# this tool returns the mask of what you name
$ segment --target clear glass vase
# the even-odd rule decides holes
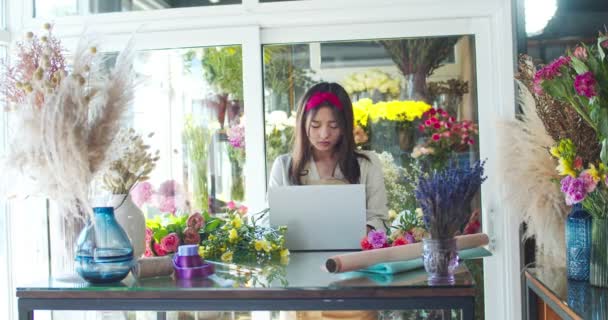
[[[566,220],[565,229],[566,249],[567,273],[568,279],[584,281],[589,280],[590,266],[591,242],[591,232],[592,216],[583,208],[581,203],[574,205]]]
[[[429,276],[428,281],[432,284],[454,284],[454,273],[459,263],[456,242],[456,238],[450,238],[448,239],[423,239],[423,261],[425,269]]]
[[[114,216],[114,212],[112,207],[96,207],[94,210],[94,223],[89,222],[79,235],[77,243],[76,259],[76,270],[81,277],[85,280],[92,283],[107,283],[120,281],[127,276],[133,264],[133,248],[126,233],[119,224]]]
[[[595,286],[602,287],[608,287],[608,250],[605,248],[608,243],[608,219],[602,219],[595,217],[592,220],[591,254],[590,261],[590,283]]]

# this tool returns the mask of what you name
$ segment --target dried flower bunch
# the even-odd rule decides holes
[[[552,97],[542,90],[535,89],[535,76],[538,71],[531,57],[526,55],[521,55],[519,61],[519,71],[516,78],[528,89],[532,96],[536,105],[536,111],[544,126],[548,134],[556,141],[567,138],[571,139],[575,146],[579,155],[581,156],[585,163],[593,162],[599,159],[599,155],[601,147],[597,142],[597,138],[595,130],[587,123],[582,118],[574,109],[569,107],[569,103],[560,101]]]
[[[156,163],[159,159],[159,150],[153,153],[149,152],[150,146],[144,143],[143,137],[131,128],[120,131],[115,142],[118,148],[122,148],[121,156],[117,159],[112,161],[103,176],[103,186],[114,194],[128,194],[133,185],[139,181],[145,181],[149,179],[149,175],[155,167]],[[154,133],[149,133],[148,138],[152,137]]]
[[[14,66],[4,66],[4,75],[2,83],[4,98],[11,104],[11,140],[5,163],[4,175],[15,174],[20,177],[5,177],[14,181],[27,183],[28,194],[43,194],[58,203],[67,217],[81,217],[83,213],[93,215],[89,199],[90,182],[108,163],[108,154],[124,115],[133,97],[134,77],[132,70],[133,51],[130,45],[120,53],[113,70],[105,72],[102,58],[97,52],[97,46],[91,37],[83,37],[73,55],[73,61],[68,73],[60,42],[52,33],[52,25],[44,24],[45,34],[39,37],[28,31],[25,41],[18,43]]]
[[[467,93],[469,93],[469,89],[468,82],[463,80],[455,79],[450,79],[446,81],[430,82],[428,84],[428,89],[431,100],[434,100],[438,95],[443,94],[452,94],[458,96],[462,96]]]
[[[484,174],[484,162],[476,162],[472,167],[460,166],[453,158],[443,170],[434,170],[430,173],[420,175],[415,192],[417,200],[423,212],[423,220],[432,239],[448,239],[453,237],[464,228],[469,220],[471,213],[467,207],[485,179]]]

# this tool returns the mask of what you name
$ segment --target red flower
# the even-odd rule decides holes
[[[474,234],[479,232],[481,228],[481,224],[480,224],[479,220],[475,219],[477,220],[471,221],[469,222],[464,229],[464,234]]]
[[[430,115],[435,115],[437,112],[435,109],[431,108],[429,111]]]
[[[167,252],[164,250],[163,250],[161,245],[157,243],[155,243],[153,244],[154,252],[155,252],[157,256],[163,256],[167,255]]]
[[[184,243],[187,244],[197,244],[199,243],[201,239],[197,229],[189,227],[188,227],[184,229]]]
[[[427,126],[431,126],[432,125],[431,120],[426,119],[428,120],[425,121],[425,125]]]
[[[441,139],[440,135],[438,134],[433,134],[432,137],[433,141],[437,141]]]
[[[577,156],[574,161],[573,166],[574,164],[574,169],[578,170],[582,169],[583,165],[583,159],[579,156]]]
[[[393,242],[392,246],[397,246],[404,245],[408,244],[408,241],[402,236],[398,236]]]
[[[171,233],[161,239],[160,243],[160,247],[166,252],[173,252],[177,251],[178,245],[179,247],[180,241],[178,235],[175,233]]]
[[[435,117],[431,117],[430,120],[430,122],[434,124],[438,122],[438,119]]]
[[[425,130],[425,126],[422,124],[421,123],[418,127],[418,129],[420,132],[424,132]]]
[[[192,228],[198,231],[202,226],[204,223],[204,219],[202,215],[198,212],[195,212],[189,216],[186,223],[188,227]]]
[[[369,241],[367,236],[366,236],[361,240],[360,244],[362,249],[365,250],[369,250],[373,248],[373,247]]]

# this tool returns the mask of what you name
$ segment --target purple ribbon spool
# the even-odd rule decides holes
[[[184,245],[178,247],[178,252],[173,258],[173,264],[176,279],[184,279],[205,278],[214,273],[214,266],[208,263],[205,263],[202,258],[198,254],[198,245]]]

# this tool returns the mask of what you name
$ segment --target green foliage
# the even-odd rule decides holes
[[[243,95],[242,74],[242,50],[240,46],[227,46],[225,47],[215,47],[200,49],[193,49],[184,54],[185,66],[187,70],[191,70],[191,63],[192,59],[197,59],[202,55],[201,62],[203,70],[203,75],[206,81],[220,94],[228,94],[232,95],[234,100],[242,100]]]
[[[183,140],[186,146],[186,151],[189,163],[193,168],[193,193],[193,207],[196,209],[206,210],[208,206],[207,170],[208,158],[208,148],[210,141],[210,134],[209,130],[202,126],[194,125],[192,117],[187,117],[185,127],[183,134]]]

